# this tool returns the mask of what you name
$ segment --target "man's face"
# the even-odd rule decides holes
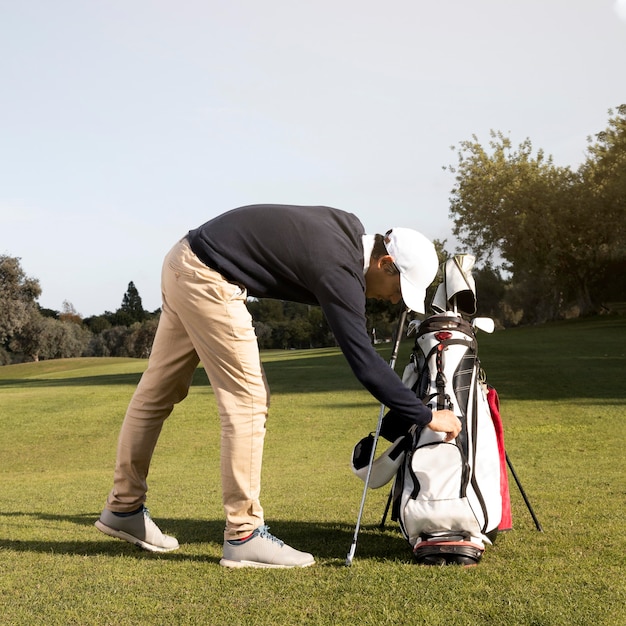
[[[365,277],[366,283],[366,297],[381,300],[388,301],[394,304],[399,303],[402,298],[399,273],[393,271],[393,258],[388,255],[371,262]]]

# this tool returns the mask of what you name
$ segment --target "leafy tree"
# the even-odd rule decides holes
[[[488,148],[484,148],[475,137],[460,144],[457,166],[449,168],[456,176],[451,198],[450,214],[454,221],[454,234],[481,259],[491,262],[498,254],[503,260],[502,267],[511,273],[511,288],[524,296],[525,319],[539,321],[558,316],[575,303],[581,313],[593,312],[599,308],[598,282],[602,283],[608,261],[615,256],[623,259],[624,223],[623,181],[625,110],[620,106],[620,115],[611,120],[609,130],[600,134],[598,143],[591,147],[587,163],[575,172],[567,167],[558,167],[540,150],[535,153],[529,139],[515,149],[507,136],[492,131]]]
[[[0,346],[0,366],[7,365],[11,363],[12,362],[12,358],[10,353],[4,348]]]
[[[489,146],[491,152],[486,151],[474,136],[472,141],[462,142],[458,155],[459,166],[450,170],[456,174],[456,183],[452,190],[450,214],[454,221],[454,234],[481,260],[490,261],[499,251],[511,270],[517,265],[532,265],[534,261],[543,266],[550,256],[554,236],[558,234],[556,221],[563,199],[558,192],[569,188],[572,180],[570,169],[554,167],[551,157],[547,159],[541,150],[534,156],[531,141],[526,139],[515,152],[508,137],[492,131]]]
[[[590,280],[591,297],[596,300],[626,300],[626,282],[624,278],[626,271],[626,103],[609,112],[610,117],[607,129],[597,134],[594,140],[589,138],[588,158],[580,169],[584,199],[584,205],[580,210],[584,221],[581,229],[587,242],[591,233],[591,241],[597,244],[592,248],[587,248],[587,254],[594,266],[600,266],[600,270],[594,273]]]
[[[366,311],[367,329],[372,340],[382,341],[392,339],[401,310],[402,305],[394,304],[390,302],[373,299],[366,300]]]
[[[150,354],[156,331],[158,324],[158,319],[150,319],[140,323],[136,323],[131,327],[126,340],[125,345],[128,355],[135,358],[148,358]]]
[[[91,333],[81,325],[71,321],[66,321],[56,320],[49,318],[44,318],[44,326],[41,336],[41,345],[40,358],[47,359],[54,359],[78,357],[82,356],[86,349],[90,339]]]
[[[37,361],[47,359],[69,358],[82,356],[89,342],[91,333],[80,324],[67,320],[63,321],[41,315],[38,311],[34,311],[29,320],[9,342],[9,346],[13,354],[13,360],[28,360]]]
[[[335,340],[325,317],[320,306],[313,306],[309,308],[308,314],[308,318],[310,330],[310,347],[325,347],[335,345]]]
[[[11,351],[13,361],[30,360],[35,361],[39,361],[42,350],[42,337],[47,320],[57,321],[53,318],[45,317],[37,310],[33,308],[28,318],[18,331],[14,333],[7,345]]]
[[[112,325],[105,315],[100,315],[96,316],[92,316],[83,320],[84,325],[93,333],[96,334],[102,333],[101,332],[106,329],[111,328]]]
[[[247,306],[254,320],[260,322],[278,322],[283,320],[285,316],[284,311],[284,304],[282,301],[271,299],[248,299]]]
[[[51,309],[38,306],[39,311],[44,317],[48,317],[56,319],[59,319],[60,314],[59,311],[58,311]]]
[[[123,326],[114,326],[104,330],[98,335],[91,340],[88,350],[89,354],[96,356],[117,356],[126,357],[130,356],[127,351],[126,346],[126,339],[128,332],[128,328]]]
[[[253,326],[254,326],[258,344],[261,349],[268,349],[272,347],[272,326],[266,322],[253,320]]]
[[[486,265],[473,271],[472,273],[475,281],[477,297],[477,315],[488,316],[494,318],[503,318],[501,307],[507,293],[507,283],[503,278],[499,269],[495,268],[489,264]]]
[[[118,357],[147,358],[150,354],[158,323],[158,318],[150,318],[141,323],[137,322],[130,327],[122,326],[116,326],[104,328],[97,334],[91,334],[89,344],[85,351],[85,355],[103,357]]]
[[[104,314],[105,319],[109,322],[110,327],[114,328],[117,327],[130,327],[135,321],[133,317],[130,313],[122,311],[119,309],[115,312],[106,311]]]
[[[0,345],[2,345],[25,325],[29,322],[33,311],[37,308],[36,300],[41,295],[41,289],[38,280],[26,276],[20,264],[20,259],[0,254]]]

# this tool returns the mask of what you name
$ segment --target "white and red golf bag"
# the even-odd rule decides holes
[[[454,441],[444,442],[444,433],[437,433],[427,428],[411,429],[409,447],[394,483],[392,519],[397,520],[418,561],[426,563],[478,563],[486,545],[493,541],[503,521],[510,527],[510,507],[508,503],[508,484],[500,414],[494,415],[489,407],[488,394],[496,392],[488,389],[478,360],[476,339],[472,326],[457,314],[446,313],[427,318],[418,328],[411,362],[405,370],[403,379],[431,409],[451,409],[462,422],[462,431]]]
[[[425,564],[476,564],[481,559],[486,545],[493,542],[498,531],[512,527],[503,433],[495,390],[487,386],[477,353],[476,326],[492,332],[493,321],[478,317],[472,324],[459,313],[459,301],[471,315],[475,310],[474,287],[470,272],[474,259],[467,254],[449,260],[444,267],[444,280],[432,304],[437,313],[420,322],[410,322],[409,333],[416,330],[416,339],[410,361],[403,374],[403,380],[430,409],[451,409],[462,422],[462,430],[457,438],[449,442],[444,441],[445,434],[414,426],[402,433],[402,422],[390,412],[384,417],[381,435],[395,443],[371,465],[374,486],[384,484],[386,476],[381,475],[393,467],[396,471],[392,492],[392,519],[397,521],[418,562]],[[366,447],[363,439],[357,446],[353,455],[353,470],[358,474],[359,457],[364,457],[358,447]],[[455,282],[455,272],[461,273],[461,289]],[[454,295],[443,300],[440,293],[446,290]]]

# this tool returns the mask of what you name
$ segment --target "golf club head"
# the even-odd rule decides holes
[[[477,317],[472,320],[471,324],[474,329],[477,329],[487,333],[493,333],[495,328],[495,323],[492,318],[484,317]]]
[[[408,326],[407,331],[407,337],[417,333],[417,329],[418,330],[421,323],[421,321],[416,319],[412,320],[411,320]]]

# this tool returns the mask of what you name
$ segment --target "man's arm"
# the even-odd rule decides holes
[[[432,421],[432,413],[401,380],[372,346],[366,327],[365,308],[365,296],[360,281],[344,270],[338,270],[332,274],[332,280],[326,279],[326,288],[317,292],[318,299],[333,333],[357,379],[377,400],[413,423],[424,427]]]

